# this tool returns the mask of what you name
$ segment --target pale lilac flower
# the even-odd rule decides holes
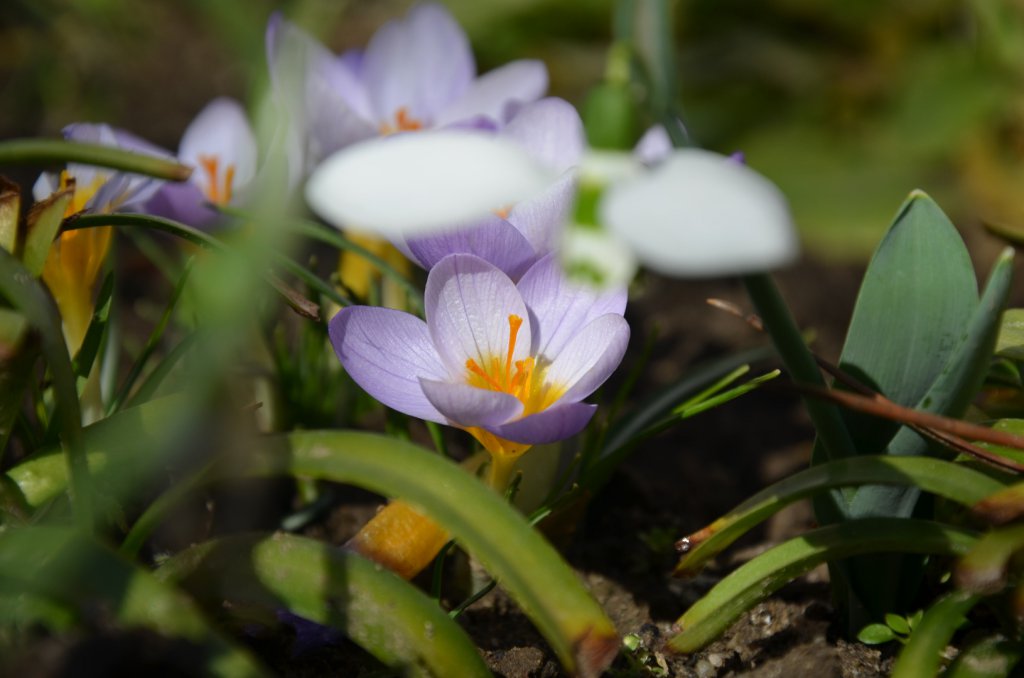
[[[257,143],[243,107],[233,99],[221,97],[210,102],[187,127],[180,142],[178,153],[178,161],[193,168],[189,182],[163,184],[159,192],[146,204],[146,212],[175,219],[193,226],[206,226],[220,218],[215,210],[209,208],[206,203],[220,206],[235,204],[256,175],[257,163]]]
[[[576,189],[576,169],[585,147],[583,126],[577,111],[563,99],[549,98],[524,106],[497,136],[519,143],[534,159],[559,176],[554,183],[538,194],[514,204],[497,209],[482,221],[447,230],[443,233],[396,241],[396,246],[412,260],[429,269],[445,256],[454,253],[471,253],[489,261],[514,279],[518,279],[532,264],[553,250],[561,240],[561,230],[573,208]]]
[[[798,254],[798,242],[786,198],[773,183],[737,159],[708,151],[692,149],[676,149],[658,165],[609,187],[601,202],[599,219],[609,232],[627,244],[644,264],[654,270],[675,276],[699,276],[741,274],[771,269],[790,263]]]
[[[42,200],[61,188],[72,178],[76,184],[74,202],[76,210],[83,209],[96,213],[107,213],[138,208],[155,194],[164,182],[143,175],[131,174],[85,164],[70,163],[62,173],[46,172],[40,175],[33,188],[33,195],[36,200]],[[75,123],[65,127],[62,134],[66,140],[100,144],[149,155],[172,159],[170,153],[126,131],[100,123]]]
[[[547,89],[547,70],[541,61],[518,60],[476,78],[476,66],[466,35],[443,6],[431,2],[414,6],[405,18],[389,22],[379,29],[363,52],[354,50],[337,57],[305,32],[275,13],[268,25],[266,40],[272,87],[292,118],[296,138],[306,157],[306,169],[311,169],[331,153],[350,144],[381,134],[459,125],[500,128],[516,105],[539,99]]]
[[[626,299],[625,290],[601,293],[569,283],[551,254],[531,267],[517,284],[496,267],[473,255],[453,254],[441,260],[429,273],[425,296],[425,322],[410,314],[384,308],[355,306],[342,309],[329,323],[331,342],[346,370],[361,387],[385,405],[415,417],[467,429],[492,453],[516,457],[532,445],[557,441],[578,433],[591,419],[595,406],[581,402],[604,382],[623,358],[630,331],[622,316]]]

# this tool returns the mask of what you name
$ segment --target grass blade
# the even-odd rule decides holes
[[[753,527],[791,503],[827,490],[864,484],[899,485],[913,485],[966,506],[971,506],[1002,489],[1003,485],[987,475],[962,465],[927,457],[895,457],[884,455],[855,457],[821,464],[794,474],[752,496],[723,517],[683,540],[682,546],[688,549],[675,569],[675,576],[690,576],[695,574],[711,559]]]
[[[938,675],[943,652],[956,629],[963,623],[964,617],[979,600],[978,596],[960,592],[955,592],[941,599],[929,608],[915,628],[907,643],[897,659],[890,678],[913,678]]]
[[[393,670],[404,675],[490,676],[489,672],[474,644],[434,601],[396,575],[359,556],[311,539],[279,533],[272,535],[235,536],[197,545],[167,561],[157,573],[160,579],[177,582],[215,611],[221,609],[224,600],[274,609],[284,607],[301,617],[337,628]]]
[[[935,522],[912,519],[866,518],[820,528],[775,547],[746,563],[724,578],[707,594],[686,611],[675,623],[683,630],[669,641],[668,645],[673,651],[685,653],[696,651],[713,640],[745,611],[790,581],[826,561],[833,561],[856,555],[890,552],[959,555],[965,553],[975,542],[975,536],[969,531]]]
[[[145,175],[172,181],[187,181],[193,172],[191,168],[173,161],[105,145],[56,139],[17,139],[0,142],[0,165],[44,165],[60,163],[81,163]]]

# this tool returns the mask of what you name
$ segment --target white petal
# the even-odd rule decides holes
[[[702,150],[686,149],[676,151],[659,166],[635,179],[612,186],[604,196],[600,209],[602,223],[631,246],[641,262],[654,270],[671,275],[686,276],[726,275],[771,269],[792,261],[798,253],[798,244],[786,200],[777,187],[755,171],[722,155]]]
[[[446,227],[486,216],[492,211],[528,198],[544,189],[555,178],[513,142],[479,132],[441,130],[403,134],[365,141],[334,154],[318,167],[307,184],[306,196],[312,208],[331,223],[394,238],[440,231]]]

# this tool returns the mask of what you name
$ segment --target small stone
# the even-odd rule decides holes
[[[718,654],[710,654],[707,656],[707,660],[714,668],[719,668],[723,665],[724,661],[722,656]]]
[[[710,678],[717,673],[711,663],[705,659],[701,659],[697,663],[695,668],[697,676],[700,678]]]

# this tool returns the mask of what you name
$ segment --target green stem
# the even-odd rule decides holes
[[[827,388],[820,371],[798,328],[771,277],[766,273],[749,274],[743,279],[750,297],[762,319],[765,327],[787,371],[795,382],[808,384],[822,388]],[[835,406],[812,397],[805,397],[804,402],[818,435],[823,443],[827,459],[832,460],[854,456],[856,451],[839,411]]]
[[[504,495],[509,485],[518,457],[499,453],[492,453],[489,466],[488,477],[488,485],[500,495]]]
[[[192,168],[167,159],[143,154],[105,145],[52,139],[17,139],[0,142],[0,165],[34,165],[75,162],[145,175],[172,181],[186,181],[192,175]]]

